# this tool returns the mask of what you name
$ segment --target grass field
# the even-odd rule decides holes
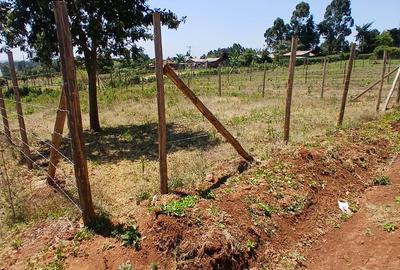
[[[329,63],[324,98],[320,98],[322,72],[322,64],[310,65],[307,70],[308,78],[305,83],[305,67],[301,66],[296,67],[292,112],[290,145],[286,146],[282,143],[287,75],[287,68],[268,69],[267,74],[265,97],[261,96],[263,75],[262,69],[244,69],[236,70],[228,77],[226,69],[222,76],[222,96],[218,97],[218,75],[197,75],[195,70],[190,86],[206,105],[250,153],[260,160],[265,160],[271,157],[271,153],[274,148],[290,148],[297,144],[313,144],[313,138],[331,131],[336,127],[343,87],[343,76],[344,62]],[[103,87],[99,90],[99,112],[103,131],[98,133],[88,132],[88,99],[86,91],[81,91],[80,96],[86,143],[90,178],[94,200],[97,207],[115,217],[122,216],[132,210],[124,206],[130,201],[146,199],[158,193],[157,129],[157,111],[155,95],[156,91],[155,82],[145,83],[143,92],[140,84],[115,88]],[[169,185],[172,190],[179,188],[194,189],[200,185],[215,166],[225,160],[231,160],[237,156],[236,152],[214,129],[210,124],[166,77],[166,106],[168,129],[168,153]],[[23,103],[29,139],[34,148],[46,157],[49,153],[42,140],[50,140],[55,118],[55,110],[58,104],[57,90],[51,94],[34,97],[28,96],[23,98]],[[348,102],[345,115],[344,127],[355,126],[364,121],[376,118],[375,106],[378,86],[356,102]],[[349,95],[354,96],[362,91],[365,87],[379,79],[382,65],[381,61],[357,60],[353,73]],[[13,102],[6,102],[14,137],[17,136],[18,127]],[[61,166],[67,175],[73,176],[72,166],[63,161]],[[385,81],[383,97],[386,97],[394,76]],[[66,156],[71,156],[67,138],[62,148]],[[391,69],[399,65],[400,61],[391,61]],[[35,170],[37,174],[44,178],[45,174],[40,170]],[[40,155],[33,150],[33,155],[40,161]],[[78,81],[84,76],[79,71]],[[56,84],[61,80],[58,78],[52,82]],[[47,168],[43,159],[42,168]],[[183,81],[188,80],[184,72]]]

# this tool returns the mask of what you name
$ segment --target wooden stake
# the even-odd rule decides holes
[[[164,74],[182,91],[185,96],[191,100],[191,101],[196,107],[210,122],[217,130],[235,149],[244,159],[250,162],[255,160],[254,158],[246,152],[240,144],[232,135],[221,123],[197,97],[185,84],[168,64],[164,66]]]
[[[6,110],[4,98],[2,90],[2,88],[0,88],[0,109],[2,117],[4,129],[5,137],[6,135],[6,140],[10,145],[14,145],[12,141],[11,132],[10,133],[9,123]]]
[[[307,83],[308,79],[308,60],[309,59],[305,58],[305,85]]]
[[[167,194],[168,192],[167,160],[167,130],[166,126],[165,105],[164,89],[163,68],[163,60],[162,45],[161,30],[160,13],[153,13],[154,36],[155,52],[155,67],[157,83],[157,95],[158,109],[159,131],[159,156],[160,178],[160,190],[161,194]]]
[[[392,96],[396,86],[396,84],[399,80],[400,82],[400,69],[399,69],[394,80],[392,84],[392,86],[386,99],[384,103],[384,105],[382,109],[382,112],[385,112],[388,106],[390,99]]]
[[[360,93],[360,94],[353,98],[352,101],[355,101],[356,100],[372,89],[381,82],[381,79],[378,80],[371,85]],[[389,76],[395,72],[400,68],[398,67],[394,69],[390,72],[384,76],[384,80],[385,79]]]
[[[387,53],[388,52],[384,51],[383,58],[383,62],[381,76],[380,88],[379,88],[377,100],[376,107],[376,111],[378,112],[380,107],[382,91],[383,89],[384,80],[386,68],[387,57]]]
[[[351,77],[352,73],[354,60],[355,54],[356,45],[354,42],[351,46],[351,50],[350,57],[348,63],[347,72],[344,89],[342,99],[339,117],[338,122],[338,126],[341,126],[343,122],[344,114],[347,101],[348,92],[350,84]]]
[[[218,83],[219,95],[221,98],[222,94],[222,87],[221,72],[221,68],[222,67],[218,66]]]
[[[62,140],[62,136],[64,128],[66,117],[67,116],[66,109],[67,109],[66,104],[66,100],[64,86],[62,89],[58,109],[56,114],[56,118],[54,126],[54,130],[52,136],[52,141],[50,151],[48,170],[48,176],[47,181],[49,185],[54,185],[56,169],[59,161],[59,151]]]
[[[32,169],[33,168],[32,159],[27,136],[25,122],[22,107],[20,95],[17,78],[16,73],[15,66],[13,58],[13,54],[10,50],[7,52],[10,69],[11,77],[12,80],[14,95],[15,99],[16,109],[18,116],[18,120],[19,124],[20,134],[22,142],[21,149],[22,147],[22,152],[24,155],[23,159],[25,160],[27,165],[28,169]]]
[[[63,76],[63,85],[67,102],[67,107],[69,112],[68,117],[68,125],[72,141],[72,154],[74,162],[74,168],[83,220],[85,226],[94,225],[95,217],[88,174],[87,162],[85,152],[85,147],[82,129],[82,123],[78,88],[77,90],[76,68],[75,68],[69,21],[67,10],[67,3],[62,1],[54,1],[54,11],[59,47],[61,68]]]
[[[326,78],[326,74],[328,61],[327,57],[324,58],[323,67],[322,81],[321,88],[321,100],[324,96],[325,82]]]
[[[398,90],[397,94],[396,103],[399,104],[400,102],[400,79],[398,82]]]
[[[388,72],[392,71],[391,70],[391,57],[389,57],[387,56],[388,61],[389,59],[388,68]],[[387,83],[390,83],[390,76],[388,76],[387,79]]]
[[[284,142],[287,144],[289,141],[290,127],[291,105],[293,89],[294,77],[295,68],[296,60],[297,40],[297,36],[293,36],[291,42],[291,52],[289,64],[289,73],[287,89],[286,102],[285,116],[284,129]]]
[[[264,66],[263,79],[262,93],[262,97],[265,97],[265,93],[266,81],[266,62],[264,62]]]

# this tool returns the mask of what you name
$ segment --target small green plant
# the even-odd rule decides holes
[[[198,200],[198,196],[187,196],[177,201],[171,201],[161,207],[161,212],[167,215],[181,217],[185,215],[187,209],[192,207],[196,204]]]
[[[74,238],[75,241],[79,241],[87,240],[93,237],[93,231],[85,227],[76,232]]]
[[[353,214],[345,213],[343,212],[340,217],[342,221],[346,221],[350,219],[352,215]]]
[[[309,187],[313,189],[316,189],[318,184],[315,180],[310,180],[308,183]]]
[[[395,198],[395,202],[400,204],[400,196],[396,196]]]
[[[248,239],[246,243],[246,247],[247,251],[251,253],[254,252],[254,251],[256,247],[256,243],[250,239]]]
[[[373,184],[378,186],[379,185],[386,185],[390,184],[390,178],[387,176],[382,175],[380,176],[379,176],[375,178],[374,177]]]
[[[150,265],[150,270],[158,270],[159,269],[158,264],[157,262],[152,262],[151,267]]]
[[[394,224],[389,222],[390,223],[387,223],[383,225],[383,229],[388,232],[394,232],[397,228],[398,227]]]
[[[118,228],[112,232],[112,236],[117,238],[121,240],[122,241],[124,246],[130,246],[137,250],[141,249],[140,248],[141,235],[139,231],[138,226],[135,224],[131,224],[133,225],[130,225],[125,228]]]
[[[202,218],[200,214],[196,214],[194,220],[194,222],[197,226],[201,226],[203,223]]]
[[[131,265],[130,261],[128,261],[126,262],[121,264],[118,268],[118,270],[134,270],[133,266]]]
[[[213,191],[208,189],[208,190],[205,191],[201,193],[201,197],[205,199],[215,199],[216,197]]]
[[[16,250],[17,249],[18,249],[22,246],[23,242],[20,238],[16,238],[18,239],[13,240],[11,244],[12,248]]]
[[[262,210],[264,215],[268,217],[272,217],[271,216],[273,212],[273,210],[268,204],[264,203],[259,203],[258,205],[260,210]]]
[[[64,270],[64,263],[65,257],[62,253],[62,251],[61,247],[57,247],[53,261],[46,266],[43,270]]]
[[[142,202],[142,201],[150,199],[151,195],[149,191],[141,191],[136,195],[136,199],[138,202]]]

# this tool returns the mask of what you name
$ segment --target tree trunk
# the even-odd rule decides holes
[[[89,97],[89,107],[90,125],[90,129],[94,131],[100,131],[101,129],[99,121],[98,111],[97,98],[97,86],[96,82],[97,66],[97,54],[95,50],[89,54],[85,54],[85,62],[86,70],[88,75]]]

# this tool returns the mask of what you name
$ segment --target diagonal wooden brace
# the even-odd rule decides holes
[[[210,122],[217,130],[235,149],[244,159],[250,162],[254,161],[254,158],[244,150],[242,146],[211,112],[197,97],[178,76],[172,68],[168,64],[164,66],[164,73],[183,93],[195,106]]]

